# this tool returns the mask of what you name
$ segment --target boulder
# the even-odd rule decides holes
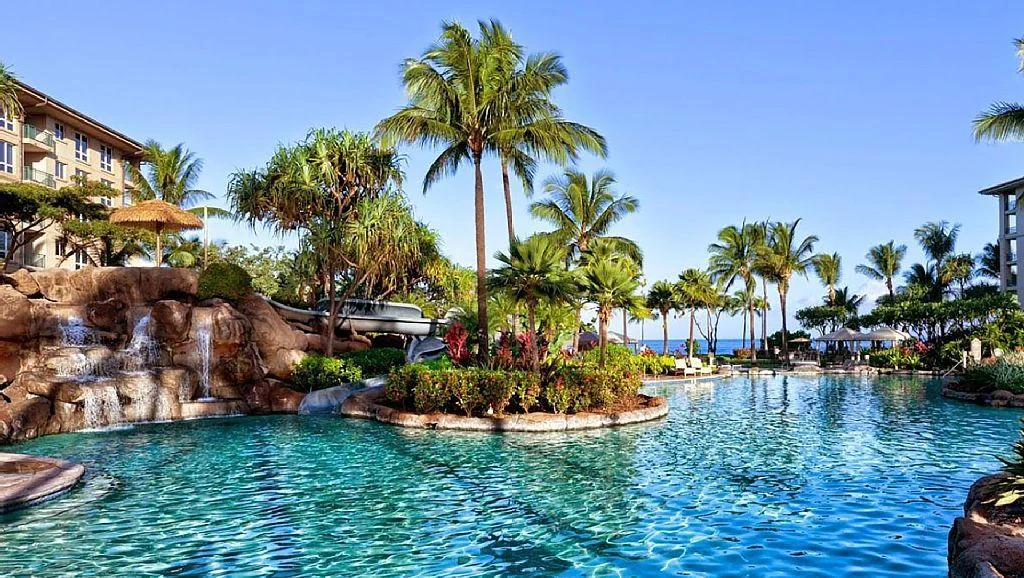
[[[296,413],[307,395],[289,387],[281,381],[273,379],[266,379],[252,385],[247,391],[245,398],[251,409],[263,413]]]
[[[40,287],[27,269],[19,269],[8,275],[3,276],[3,280],[14,288],[19,292],[28,297],[41,297],[41,292]]]
[[[151,318],[153,322],[153,336],[162,342],[169,343],[181,343],[188,337],[192,310],[190,306],[182,302],[170,300],[161,300],[154,304],[151,311]]]
[[[152,303],[159,300],[189,298],[195,296],[198,280],[197,273],[191,270],[174,268],[100,267],[87,267],[74,271],[59,269],[45,269],[30,274],[39,286],[39,292],[48,300],[64,303],[83,304],[115,298],[132,305]]]
[[[35,353],[23,344],[10,341],[0,341],[0,375],[5,375],[9,379],[13,381],[23,369],[34,361]]]
[[[14,287],[7,285],[0,285],[0,340],[26,341],[38,336],[38,328],[34,322],[33,307],[32,302],[23,294],[17,291]]]
[[[40,397],[28,397],[22,401],[11,404],[0,404],[0,439],[8,441],[16,441],[33,438],[47,433],[47,425],[51,415],[51,405],[47,399]]]
[[[249,336],[253,327],[247,318],[226,303],[222,303],[210,308],[212,345],[217,354],[221,356],[232,356],[244,343],[248,342]]]
[[[242,299],[237,305],[238,310],[246,317],[251,325],[251,340],[256,346],[266,368],[267,374],[278,379],[290,379],[294,365],[303,359],[308,346],[306,335],[294,329],[261,297],[252,294]]]
[[[1024,538],[1009,531],[1003,527],[986,524],[959,517],[955,521],[949,535],[948,553],[949,574],[950,578],[1000,578],[1004,576],[1019,576],[1024,569]]]
[[[122,334],[126,333],[127,322],[128,304],[117,298],[112,298],[107,300],[91,303],[86,307],[86,320],[90,326],[110,332]]]

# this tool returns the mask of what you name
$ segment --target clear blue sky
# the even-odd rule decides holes
[[[803,219],[801,230],[821,236],[819,250],[843,254],[843,282],[857,292],[879,292],[853,271],[870,245],[894,238],[911,246],[910,261],[921,259],[910,232],[923,221],[942,219],[963,223],[960,249],[975,253],[998,233],[994,201],[975,194],[982,187],[1024,175],[1024,144],[974,144],[969,121],[993,100],[1024,100],[1024,76],[1018,75],[1011,39],[1024,35],[1024,5],[1014,1],[796,2],[563,3],[546,1],[442,3],[296,1],[288,2],[20,2],[7,6],[1,59],[28,83],[138,139],[187,144],[206,161],[201,187],[221,195],[231,171],[262,165],[278,143],[298,140],[313,126],[334,126],[366,131],[403,102],[398,66],[404,58],[417,55],[436,37],[441,20],[499,18],[528,49],[559,51],[571,72],[570,84],[555,96],[569,117],[597,128],[607,137],[611,153],[606,163],[585,159],[586,171],[606,165],[616,172],[622,189],[640,197],[643,209],[616,230],[639,241],[646,254],[648,279],[674,278],[684,267],[705,265],[707,247],[720,227],[746,218]],[[440,183],[424,197],[418,187],[432,152],[408,150],[408,191],[420,217],[444,234],[447,252],[461,263],[473,263],[471,173]],[[499,171],[492,161],[485,169],[489,254],[502,247],[504,235]],[[216,224],[212,234],[232,242],[277,243],[266,232],[255,235],[229,224]],[[794,283],[790,310],[818,300],[823,291],[813,279]],[[517,216],[521,232],[537,227],[526,215],[527,200],[516,190]],[[723,321],[722,336],[739,336],[739,320]],[[684,321],[672,320],[672,335],[684,336]]]

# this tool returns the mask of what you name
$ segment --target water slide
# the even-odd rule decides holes
[[[357,333],[391,333],[409,336],[429,336],[437,334],[439,329],[448,323],[448,319],[436,319],[425,317],[421,309],[414,304],[360,299],[347,299],[339,308],[336,323],[338,329],[351,331]],[[287,320],[310,325],[314,319],[318,318],[326,320],[329,315],[327,301],[320,301],[315,309],[301,309],[285,305],[264,296],[265,300],[283,317]]]

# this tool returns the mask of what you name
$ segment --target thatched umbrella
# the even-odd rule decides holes
[[[183,210],[175,205],[159,200],[148,200],[136,204],[132,206],[118,209],[113,212],[110,217],[110,222],[127,227],[148,230],[156,233],[156,267],[161,266],[162,258],[161,235],[166,232],[173,232],[203,228],[203,221],[197,216]]]

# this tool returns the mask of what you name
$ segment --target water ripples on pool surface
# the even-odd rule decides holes
[[[728,380],[651,388],[671,399],[670,417],[658,422],[598,432],[497,435],[398,429],[371,422],[325,417],[275,416],[140,426],[127,431],[53,436],[16,445],[11,450],[74,459],[89,467],[85,484],[59,499],[0,518],[0,576],[220,575],[231,576],[419,575],[706,576],[939,576],[945,573],[946,534],[972,480],[997,468],[996,454],[1005,454],[1016,435],[1019,411],[983,408],[941,399],[937,384],[910,379],[784,378]]]

